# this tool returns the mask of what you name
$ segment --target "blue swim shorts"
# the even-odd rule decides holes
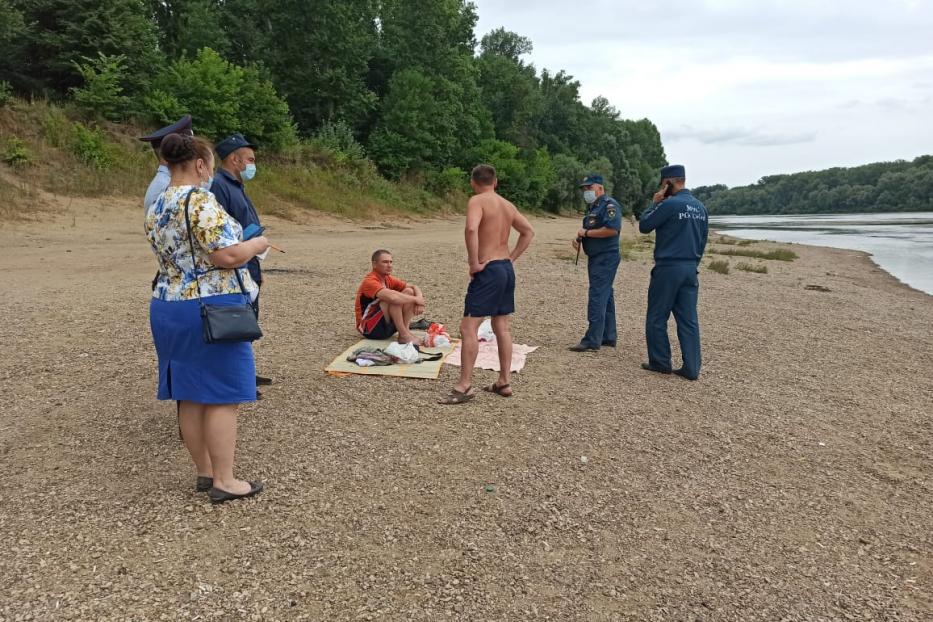
[[[475,274],[468,287],[465,302],[464,317],[479,317],[509,315],[515,312],[514,298],[515,284],[515,276],[512,262],[508,259],[489,261],[482,271]]]

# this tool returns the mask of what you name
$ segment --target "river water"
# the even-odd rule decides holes
[[[933,295],[933,212],[916,213],[855,214],[766,216],[711,216],[710,228],[735,238],[766,240],[857,250],[870,253],[874,262],[907,285]]]

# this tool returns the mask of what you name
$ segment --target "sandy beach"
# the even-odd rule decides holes
[[[459,220],[354,223],[313,214],[296,223],[269,217],[267,235],[288,254],[269,256],[261,319],[266,336],[256,347],[258,371],[276,380],[241,416],[238,472],[268,485],[256,500],[213,507],[193,491],[194,471],[177,435],[174,404],[155,400],[156,360],[148,325],[149,285],[156,263],[141,230],[141,208],[135,200],[78,200],[41,221],[4,224],[0,316],[2,407],[0,422],[0,620],[931,620],[933,608],[933,297],[903,286],[858,252],[796,246],[794,262],[767,261],[768,274],[701,271],[700,314],[705,363],[699,383],[640,370],[650,249],[641,249],[621,265],[616,286],[620,347],[582,355],[566,351],[584,332],[586,261],[575,267],[569,242],[578,220],[537,218],[533,247],[519,262],[514,340],[539,347],[515,381],[511,400],[484,393],[467,406],[440,406],[434,402],[453,382],[457,368],[444,367],[439,381],[326,376],[321,369],[354,340],[352,297],[376,247],[393,250],[397,276],[421,285],[428,298],[427,316],[456,329],[468,280]],[[477,383],[492,382],[494,373],[479,371]]]

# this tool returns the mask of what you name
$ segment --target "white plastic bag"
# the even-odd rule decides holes
[[[496,340],[496,338],[492,328],[490,319],[486,317],[480,325],[478,331],[478,337],[479,341],[492,342]]]
[[[384,352],[404,363],[416,363],[419,359],[419,354],[412,343],[400,344],[396,342],[392,342],[389,346],[385,348]]]

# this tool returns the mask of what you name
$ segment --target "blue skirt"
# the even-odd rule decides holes
[[[252,344],[248,342],[216,344],[205,343],[202,334],[202,322],[198,300],[168,301],[152,298],[150,305],[150,324],[159,364],[159,380],[157,398],[161,400],[182,400],[205,404],[230,404],[256,400],[255,367]],[[219,305],[243,304],[243,296],[239,294],[228,294],[202,298],[204,304]]]

